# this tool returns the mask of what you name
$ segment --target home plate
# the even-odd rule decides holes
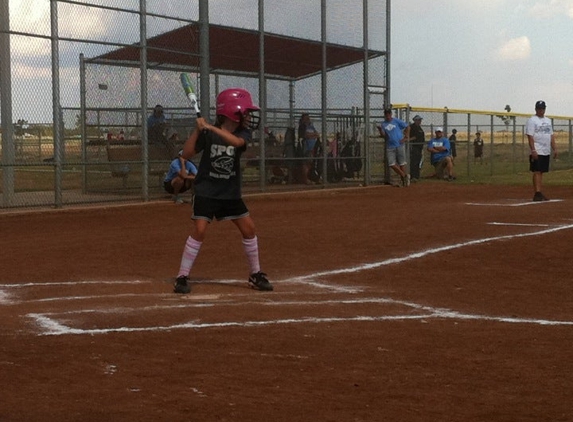
[[[220,299],[221,295],[219,294],[200,295],[196,295],[190,294],[192,295],[186,295],[182,296],[183,299],[190,300],[215,300]]]

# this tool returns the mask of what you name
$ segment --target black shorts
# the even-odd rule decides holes
[[[192,219],[202,219],[211,222],[214,218],[220,221],[223,220],[232,220],[242,218],[248,216],[249,212],[245,204],[242,199],[232,199],[228,200],[224,199],[215,199],[197,196],[193,196],[193,214]]]
[[[163,184],[165,191],[171,194],[174,194],[174,189],[171,183],[171,181],[164,181],[164,184]],[[179,193],[183,193],[187,191],[191,188],[192,185],[190,180],[186,180],[181,188],[180,187]]]
[[[550,157],[549,155],[538,155],[537,160],[534,160],[532,156],[530,155],[529,160],[530,158],[530,171],[533,172],[539,172],[544,173],[549,171],[549,167]]]

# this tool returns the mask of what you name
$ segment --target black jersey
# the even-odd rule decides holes
[[[251,139],[251,132],[246,129],[239,129],[232,134],[245,140],[245,145],[238,148],[227,144],[216,134],[210,131],[204,131],[198,137],[195,149],[197,153],[203,151],[194,184],[195,195],[209,198],[218,199],[237,199],[241,198],[241,186],[242,182],[240,156],[246,149],[248,141]]]

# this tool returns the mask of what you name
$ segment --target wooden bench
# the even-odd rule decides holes
[[[108,162],[110,163],[111,175],[122,179],[123,186],[126,187],[128,178],[131,172],[136,172],[143,164],[142,153],[142,149],[141,145],[133,145],[109,144],[106,146]],[[174,157],[170,157],[166,147],[155,145],[148,145],[149,175],[156,176],[162,180],[163,175],[168,171],[169,164]]]

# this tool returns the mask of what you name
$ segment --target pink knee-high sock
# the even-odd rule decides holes
[[[202,243],[197,241],[190,236],[189,236],[187,240],[183,251],[178,277],[183,276],[188,276],[201,247]]]
[[[242,241],[245,252],[249,263],[250,269],[251,274],[256,273],[260,271],[259,253],[258,246],[258,239],[255,235],[255,237],[251,239],[247,239],[243,238]]]

